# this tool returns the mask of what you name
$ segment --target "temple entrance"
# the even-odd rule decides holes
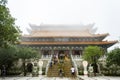
[[[96,73],[99,73],[98,66],[98,64],[97,63],[93,63],[90,65],[94,68],[93,69],[94,76],[96,76]]]
[[[82,55],[82,50],[73,50],[73,54],[72,52],[73,55],[79,55],[77,56]]]
[[[33,70],[33,64],[32,63],[28,63],[27,66],[27,72],[31,73]]]
[[[82,55],[82,50],[73,50],[72,53],[73,57],[76,58],[80,58]]]
[[[61,50],[60,49],[58,56],[59,59],[64,59],[65,57],[65,51]]]
[[[55,55],[59,58],[57,59],[66,59],[64,58],[69,57],[69,50],[55,50],[54,53],[54,57]]]
[[[45,58],[49,58],[51,55],[51,50],[42,50],[43,56]]]

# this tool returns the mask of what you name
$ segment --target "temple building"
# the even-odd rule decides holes
[[[73,64],[77,72],[78,71],[77,68],[80,67],[81,60],[84,53],[84,51],[85,47],[90,46],[97,46],[102,47],[107,53],[107,49],[116,43],[118,42],[116,41],[111,41],[103,40],[109,35],[108,33],[100,34],[95,34],[96,28],[92,28],[95,26],[93,24],[85,25],[50,25],[41,24],[40,26],[35,25],[31,24],[30,25],[31,29],[28,29],[29,34],[27,35],[23,35],[21,38],[21,45],[31,47],[39,50],[40,55],[42,55],[41,59],[43,60],[43,65],[46,69],[46,74],[47,76],[51,76],[55,77],[59,75],[57,74],[59,69],[56,69],[59,67],[55,67],[52,70],[48,68],[48,66],[54,55],[58,55],[56,56],[59,57],[61,56],[61,54],[68,57],[69,55],[69,59],[66,59],[65,64],[67,64],[62,67],[64,70],[64,76],[68,77],[71,76],[70,69],[70,68]],[[54,74],[51,74],[52,73]]]
[[[22,38],[21,45],[28,46],[39,49],[40,53],[44,56],[48,56],[55,53],[55,54],[58,53],[63,52],[67,54],[70,54],[70,51],[74,56],[78,56],[78,57],[82,56],[85,47],[86,47],[90,45],[93,46],[99,46],[103,48],[104,48],[105,51],[107,51],[107,48],[111,47],[111,46],[117,42],[118,41],[104,41],[104,37],[105,38],[109,35],[108,33],[102,34],[95,34],[96,29],[93,28],[93,24],[85,25],[47,25],[43,24],[39,26],[31,24],[30,25],[31,29],[28,29],[29,34],[27,35],[23,35]]]

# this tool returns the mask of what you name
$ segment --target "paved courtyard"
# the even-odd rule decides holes
[[[79,80],[81,79],[70,78],[66,78],[62,77],[64,78],[58,77],[50,77],[41,76],[37,77],[10,77],[0,78],[0,80]]]
[[[116,77],[108,76],[102,76],[92,77],[88,77],[80,76],[78,77],[84,80],[120,80],[120,77]]]
[[[80,80],[78,79],[65,78],[61,78],[57,77],[49,78],[45,77],[47,78],[43,77],[45,78],[41,77],[6,77],[4,78],[0,78],[0,80]]]
[[[49,78],[51,77],[39,76],[41,77],[10,77],[0,78],[0,80],[120,80],[120,77],[113,77],[103,76],[93,77],[89,77],[79,76],[79,78],[63,78],[57,77],[53,77]]]

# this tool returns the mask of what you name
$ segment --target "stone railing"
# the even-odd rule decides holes
[[[40,58],[45,59],[50,59],[51,57],[51,55],[42,55],[42,57]]]
[[[72,55],[73,59],[82,59],[82,56],[80,55]]]
[[[48,69],[50,65],[50,63],[52,60],[53,55],[51,55],[50,59],[49,59],[46,67],[46,71],[45,73],[47,76]]]
[[[76,75],[78,75],[78,70],[76,62],[74,60],[72,55],[69,56],[71,56],[71,60],[76,72]]]

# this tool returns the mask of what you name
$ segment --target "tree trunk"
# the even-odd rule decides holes
[[[24,76],[26,76],[26,72],[25,63],[25,59],[23,59],[23,68]]]
[[[114,66],[116,66],[115,69],[115,76],[117,76],[117,65]]]
[[[98,63],[97,62],[98,69],[98,73],[101,74],[100,64]]]

